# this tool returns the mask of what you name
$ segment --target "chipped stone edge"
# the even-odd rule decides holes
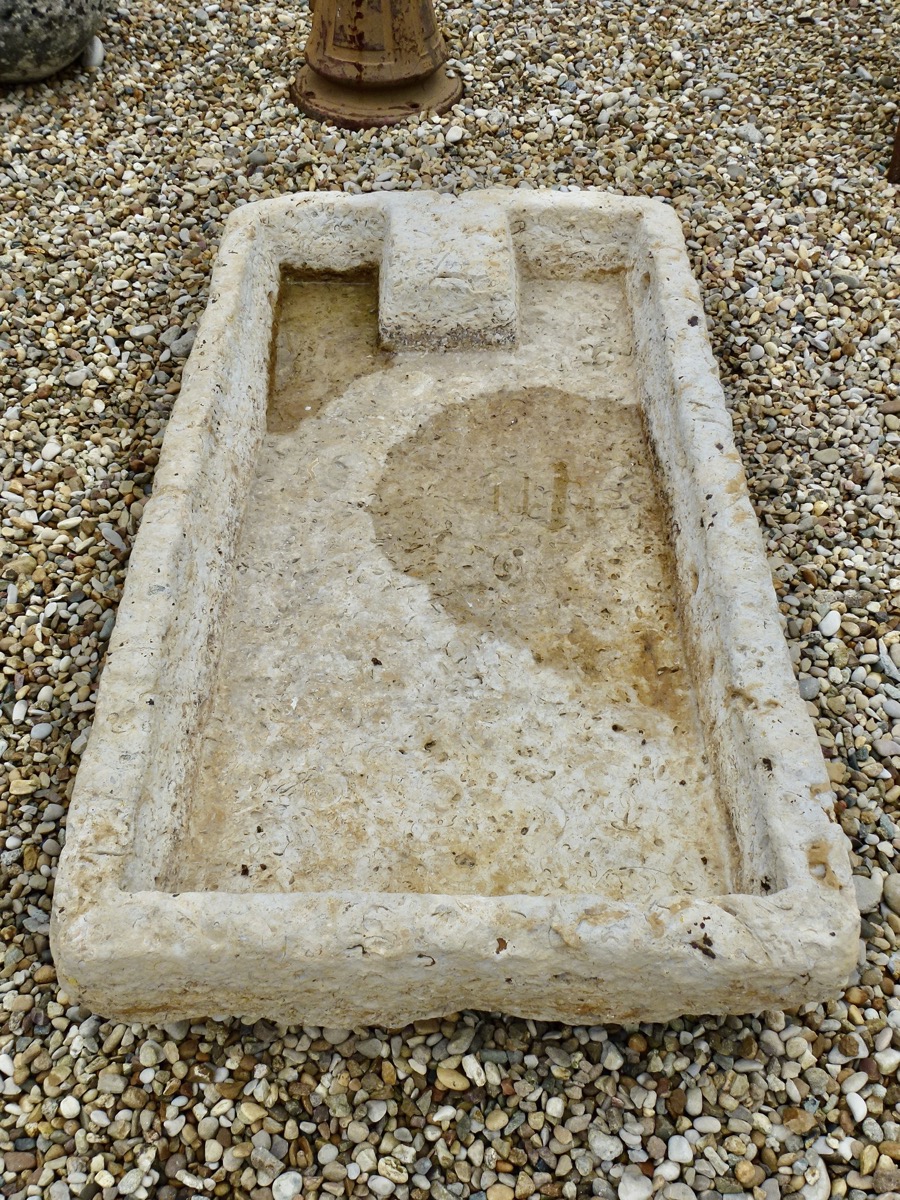
[[[752,852],[761,861],[771,853],[778,885],[771,895],[679,898],[652,906],[612,905],[593,896],[487,897],[347,893],[293,894],[163,893],[147,889],[161,857],[177,851],[177,836],[134,869],[131,845],[149,845],[159,831],[146,826],[144,761],[166,760],[160,782],[173,810],[187,769],[187,741],[203,702],[189,669],[204,675],[203,648],[216,640],[215,608],[208,600],[176,619],[173,583],[196,590],[200,569],[223,588],[241,511],[240,468],[252,460],[263,428],[272,319],[281,268],[330,272],[378,266],[388,216],[404,196],[291,196],[246,206],[230,217],[213,276],[211,295],[169,427],[152,499],[138,537],[100,691],[94,729],[80,769],[56,886],[51,935],[60,978],[68,992],[93,1009],[128,1019],[177,1019],[215,1012],[313,1022],[396,1024],[469,1006],[555,1020],[666,1020],[684,1012],[747,1011],[792,1006],[836,993],[856,960],[858,921],[844,836],[825,814],[831,797],[811,723],[796,692],[757,523],[753,516],[676,216],[661,203],[592,193],[569,194],[499,191],[451,201],[506,206],[513,223],[588,225],[636,230],[634,241],[605,248],[607,269],[627,265],[639,352],[663,355],[647,383],[648,423],[658,437],[666,387],[678,461],[661,465],[670,486],[677,471],[704,482],[704,494],[730,488],[743,516],[738,526],[690,529],[672,515],[682,572],[697,569],[702,600],[684,605],[700,646],[726,656],[733,695],[705,702],[715,730],[746,734],[751,752],[725,766],[738,783],[748,765],[760,815],[744,833],[763,845]],[[716,589],[716,565],[724,554],[737,556],[742,571]],[[212,469],[220,490],[215,511],[204,511],[199,489]],[[242,418],[228,447],[217,435],[229,410]],[[178,700],[187,716],[173,732],[164,721]],[[160,679],[174,648],[183,668]],[[651,282],[643,299],[633,288],[646,272]],[[332,250],[324,260],[320,232],[330,232]],[[707,625],[694,614],[709,602]]]

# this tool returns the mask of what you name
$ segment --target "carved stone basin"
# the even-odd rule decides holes
[[[132,563],[91,740],[81,766],[56,893],[53,936],[60,974],[71,994],[106,1014],[157,1019],[227,1012],[331,1024],[390,1024],[473,1006],[578,1023],[792,1006],[836,992],[856,960],[857,917],[844,838],[827,814],[832,798],[811,723],[793,679],[763,552],[676,219],[663,204],[604,196],[500,191],[456,199],[430,194],[295,197],[248,206],[232,217]]]

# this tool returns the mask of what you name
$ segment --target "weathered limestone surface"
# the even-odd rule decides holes
[[[84,50],[111,7],[108,0],[5,0],[0,17],[0,83],[30,82],[42,79],[66,67]]]
[[[820,751],[790,668],[767,567],[675,214],[662,204],[603,195],[502,192],[455,198],[434,195],[302,196],[245,207],[232,217],[137,544],[72,808],[51,931],[60,975],[71,994],[105,1014],[158,1019],[227,1012],[330,1023],[391,1025],[468,1006],[578,1022],[787,1007],[837,992],[855,961],[859,915]]]

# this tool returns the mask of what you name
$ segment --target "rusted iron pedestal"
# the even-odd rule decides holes
[[[432,0],[316,0],[311,33],[306,46],[306,64],[293,84],[291,95],[300,108],[310,115],[352,129],[390,125],[423,111],[443,112],[459,99],[462,89],[461,81],[448,75],[443,65],[448,55],[435,18]]]
[[[887,181],[894,184],[900,184],[900,118],[898,122],[895,132],[891,162],[887,174]]]

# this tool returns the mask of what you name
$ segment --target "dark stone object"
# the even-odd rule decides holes
[[[101,24],[110,7],[110,0],[0,0],[0,83],[30,82],[42,79],[65,67],[82,53]]]

